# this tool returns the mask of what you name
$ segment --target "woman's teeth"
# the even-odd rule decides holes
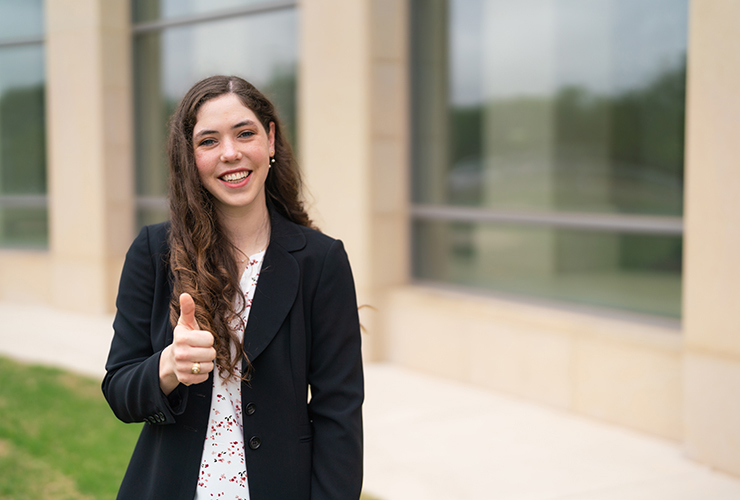
[[[239,182],[243,180],[248,176],[250,172],[243,171],[239,172],[226,174],[220,177],[223,181],[235,183]]]

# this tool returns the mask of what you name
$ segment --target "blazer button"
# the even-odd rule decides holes
[[[253,450],[255,450],[259,448],[261,444],[261,440],[258,436],[254,436],[250,438],[249,443],[249,447]]]
[[[251,402],[246,405],[246,414],[249,416],[253,415],[256,411],[256,407],[255,403]]]

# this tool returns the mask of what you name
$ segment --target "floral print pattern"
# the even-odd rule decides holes
[[[195,500],[215,499],[248,500],[249,495],[243,431],[241,389],[241,381],[237,376],[224,380],[219,376],[217,367],[213,380],[213,389],[208,428],[203,450]],[[245,298],[246,306],[242,316],[242,326],[235,330],[242,336],[246,326],[265,251],[251,257],[241,277],[240,286]]]

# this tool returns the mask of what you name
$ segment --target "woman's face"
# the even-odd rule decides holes
[[[270,122],[270,130],[266,131],[252,110],[243,105],[239,97],[233,94],[225,94],[206,102],[199,108],[193,133],[194,156],[200,180],[206,189],[213,195],[217,208],[220,212],[235,215],[243,215],[255,209],[265,206],[264,186],[274,148],[274,123]]]

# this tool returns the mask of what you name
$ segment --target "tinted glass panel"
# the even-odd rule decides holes
[[[267,0],[133,0],[132,5],[132,18],[134,22],[142,22],[174,18],[199,14],[210,13],[226,9],[248,5],[264,3]]]
[[[41,37],[44,31],[43,14],[43,0],[0,0],[0,43],[5,39],[32,37]]]
[[[0,194],[41,194],[46,192],[44,107],[44,58],[42,45],[0,48]]]
[[[654,314],[679,318],[681,313],[681,278],[682,238],[669,236],[626,235],[547,228],[419,221],[414,224],[414,275],[424,280],[453,283],[505,292],[599,306],[607,306],[635,312]]]
[[[414,4],[412,93],[414,125],[413,197],[415,202],[476,206],[493,209],[682,215],[687,0],[415,0]]]
[[[135,40],[135,62],[137,195],[149,197],[161,197],[166,195],[167,173],[165,155],[167,120],[184,94],[196,81],[213,74],[233,74],[247,79],[271,98],[277,107],[288,137],[295,137],[295,105],[297,46],[297,15],[295,9],[168,29],[164,31],[139,35]],[[139,210],[139,223],[147,223],[162,220],[168,212],[160,208],[144,208]]]
[[[48,216],[46,207],[4,207],[0,206],[0,244],[4,247],[37,247],[42,248],[48,246]]]
[[[46,192],[45,133],[44,104],[44,53],[42,45],[0,47],[0,246],[14,245],[32,246],[45,245],[47,236],[47,215],[43,196]]]

